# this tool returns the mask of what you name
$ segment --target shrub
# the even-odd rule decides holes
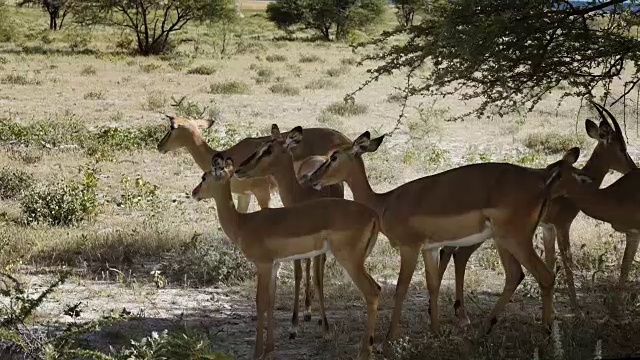
[[[305,89],[317,90],[321,89],[332,88],[336,86],[336,84],[334,81],[326,79],[315,79],[305,85]]]
[[[197,234],[168,257],[172,260],[162,265],[162,269],[169,279],[181,282],[186,280],[194,282],[196,286],[205,286],[223,284],[233,284],[250,279],[254,275],[253,267],[236,247],[219,234],[213,240]]]
[[[97,71],[95,67],[91,65],[85,65],[80,72],[81,75],[86,76],[92,75],[96,75]]]
[[[297,87],[290,85],[282,83],[278,83],[271,86],[269,88],[270,91],[275,94],[280,94],[284,95],[291,96],[299,95],[300,91]]]
[[[165,96],[161,92],[153,91],[147,95],[145,103],[143,107],[146,110],[159,112],[159,111],[163,110],[167,100]]]
[[[32,186],[34,181],[31,175],[19,169],[15,169],[11,170],[7,168],[0,169],[0,199],[12,199],[17,197]]]
[[[269,82],[273,77],[275,73],[274,73],[273,69],[272,69],[268,67],[263,67],[257,66],[256,68],[255,66],[257,76],[255,80],[257,84],[261,84]]]
[[[345,66],[352,66],[357,64],[358,60],[355,58],[350,57],[348,58],[342,58],[340,61],[341,64]]]
[[[102,91],[90,91],[84,95],[84,99],[87,100],[104,100],[105,98],[105,93]]]
[[[26,75],[13,73],[14,74],[9,74],[3,77],[0,81],[1,84],[22,85],[40,85],[41,81],[40,80],[28,77]]]
[[[212,83],[210,86],[209,92],[213,94],[249,94],[249,86],[245,83],[238,81],[225,81],[223,82]]]
[[[299,59],[299,62],[302,63],[310,63],[323,62],[323,60],[319,55],[313,54],[310,54],[306,55],[301,55]]]
[[[331,77],[338,77],[346,74],[349,72],[349,68],[345,67],[346,66],[342,66],[340,67],[330,68],[325,72]]]
[[[158,70],[162,68],[162,66],[156,63],[146,63],[144,64],[140,64],[140,70],[145,73],[150,73]]]
[[[270,54],[265,57],[265,60],[269,62],[285,62],[287,61],[287,57],[285,55],[277,54]]]
[[[357,104],[354,102],[349,102],[339,101],[333,103],[329,105],[323,110],[335,115],[344,116],[353,116],[360,115],[366,113],[368,109],[366,105],[362,104]]]
[[[36,223],[45,223],[58,226],[68,226],[76,224],[95,214],[98,207],[97,187],[98,179],[92,170],[85,170],[82,184],[63,182],[42,186],[36,186],[30,191],[24,194],[21,201],[25,221],[27,224]]]
[[[340,122],[339,118],[335,115],[327,111],[321,111],[320,115],[318,116],[317,121],[322,124],[329,126],[335,126],[339,124]]]
[[[582,136],[578,136],[553,132],[544,133],[542,132],[535,132],[527,135],[523,141],[524,146],[534,151],[541,152],[549,155],[563,153],[575,146],[583,147],[586,143],[586,139]]]
[[[195,67],[188,70],[186,74],[201,75],[212,75],[217,71],[216,68],[211,65],[200,65]]]

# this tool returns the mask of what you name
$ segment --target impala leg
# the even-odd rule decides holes
[[[323,326],[323,331],[326,335],[329,330],[325,309],[323,287],[323,277],[322,273],[324,265],[323,254],[313,258],[314,266],[314,280],[316,292],[318,299],[320,307],[320,318],[318,323]]]
[[[439,267],[439,278],[441,282],[446,271],[449,262],[452,256],[458,248],[454,247],[448,247],[448,246],[440,249],[440,255],[439,253],[440,258]]]
[[[274,350],[274,338],[275,330],[273,312],[274,314],[275,298],[277,279],[277,275],[280,264],[278,263],[274,263],[271,268],[269,283],[269,294],[267,312],[267,333],[265,349],[264,355],[267,355]]]
[[[289,339],[295,339],[297,335],[297,331],[299,324],[299,304],[300,288],[302,277],[302,269],[301,260],[294,260],[294,296],[293,313],[291,323],[291,328],[290,332]]]
[[[264,333],[265,313],[269,304],[270,288],[272,264],[256,264],[258,280],[257,282],[256,303],[257,314],[256,333],[256,338],[254,352],[254,359],[258,359],[262,356],[264,349]]]
[[[500,297],[492,310],[484,327],[486,330],[480,333],[481,335],[490,333],[493,327],[497,322],[497,316],[503,311],[505,306],[510,300],[517,287],[524,278],[524,274],[520,264],[516,258],[500,245],[496,244],[496,247],[502,263],[505,273],[505,281],[503,291]]]
[[[439,311],[438,301],[439,297],[440,282],[438,277],[439,271],[439,249],[432,250],[422,249],[422,254],[425,265],[425,273],[426,283],[429,294],[429,308],[431,328],[432,332],[440,332]]]
[[[305,281],[305,306],[304,321],[307,322],[311,320],[311,286],[312,288],[311,279],[311,259],[307,258],[305,261],[305,268],[306,272]]]
[[[556,256],[555,252],[556,234],[556,230],[555,226],[551,225],[543,225],[542,228],[542,238],[543,242],[545,259],[545,263],[549,270],[555,272]]]
[[[403,302],[404,300],[410,284],[412,276],[416,268],[419,250],[413,247],[400,247],[400,253],[401,261],[399,274],[394,297],[394,306],[389,329],[387,335],[387,341],[384,346],[388,346],[391,341],[397,339],[398,335],[398,326],[401,318]]]
[[[513,241],[500,241],[500,245],[505,247],[517,260],[523,266],[534,276],[540,287],[542,295],[543,309],[542,321],[544,326],[550,329],[552,319],[553,307],[553,288],[555,280],[554,274],[548,269],[540,257],[536,253],[533,247],[532,238],[528,235],[521,235],[523,236],[513,238]]]
[[[251,194],[238,194],[237,197],[237,211],[243,213],[247,213],[248,211],[249,206],[251,198]]]
[[[464,300],[464,282],[467,263],[470,257],[482,244],[481,243],[474,245],[465,247],[461,247],[456,250],[453,255],[454,259],[455,271],[456,300],[454,304],[454,312],[459,321],[460,325],[464,327],[470,324],[470,321],[466,311]]]
[[[323,294],[324,285],[324,281],[325,267],[327,256],[326,254],[321,254],[320,256],[319,254],[319,259],[320,263],[317,275],[315,273],[314,276],[318,276],[320,280],[320,285],[322,288],[322,292]],[[318,323],[319,325],[323,325],[323,320],[319,318]],[[326,318],[325,317],[324,322],[326,322]]]
[[[358,287],[362,294],[366,303],[367,309],[367,322],[366,331],[361,343],[361,347],[359,357],[362,360],[369,359],[373,351],[375,325],[378,312],[378,305],[381,288],[365,269],[364,264],[364,258],[354,263],[353,258],[345,257],[340,258],[336,257],[338,261],[345,269],[354,283]]]
[[[573,262],[571,253],[569,237],[569,227],[561,227],[556,229],[558,245],[563,266],[569,294],[570,303],[574,311],[578,312],[578,307],[574,275],[572,270],[573,266]],[[553,267],[548,269],[553,270]]]
[[[618,288],[616,291],[612,308],[613,316],[618,317],[621,315],[621,311],[620,307],[622,303],[624,290],[632,264],[640,242],[640,234],[627,233],[624,253],[621,265],[621,271],[618,283]]]

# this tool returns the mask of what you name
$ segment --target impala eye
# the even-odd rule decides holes
[[[267,156],[271,154],[272,152],[272,150],[271,146],[269,146],[262,152],[261,156]]]
[[[337,156],[334,152],[330,157],[330,161],[333,162],[337,160]]]

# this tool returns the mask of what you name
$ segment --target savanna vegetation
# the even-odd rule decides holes
[[[626,10],[617,16],[570,7],[555,12],[551,2],[487,1],[400,1],[394,6],[382,1],[240,1],[241,19],[232,1],[160,0],[0,1],[0,359],[241,359],[253,352],[255,269],[222,233],[212,201],[194,202],[189,196],[203,173],[185,150],[160,154],[155,147],[170,128],[164,113],[209,121],[200,131],[212,149],[226,149],[247,136],[267,135],[273,122],[285,131],[295,126],[335,128],[352,139],[368,129],[374,135],[389,133],[378,151],[364,156],[371,185],[380,193],[413,179],[471,163],[501,161],[539,168],[557,160],[566,149],[579,145],[583,154],[577,166],[583,166],[596,143],[584,132],[584,119],[598,117],[584,100],[605,101],[625,129],[630,157],[640,159],[638,127],[637,15]],[[459,328],[454,317],[453,265],[446,272],[441,293],[442,334],[428,331],[427,294],[420,262],[405,302],[402,339],[392,346],[396,359],[530,359],[534,358],[579,359],[633,354],[640,351],[640,287],[636,281],[627,288],[625,323],[614,322],[607,316],[625,237],[606,224],[580,214],[570,230],[580,314],[574,314],[569,307],[563,271],[556,271],[555,324],[550,335],[539,325],[540,291],[532,277],[527,275],[492,332],[475,342],[475,333],[502,291],[504,274],[491,240],[472,256],[465,280],[471,327]],[[287,338],[294,283],[292,263],[281,266],[276,306],[276,359],[344,359],[356,353],[364,314],[360,294],[332,257],[328,258],[324,292],[332,334],[325,339],[316,323],[317,305],[313,309],[314,322],[304,322],[297,340]],[[399,266],[399,254],[382,235],[365,265],[382,288],[376,343],[380,342],[387,330]],[[537,252],[542,253],[539,229],[534,240]],[[620,174],[609,174],[602,185],[611,184]],[[270,206],[282,206],[274,193]],[[636,260],[632,274],[636,279],[640,269]],[[254,199],[249,210],[259,209]]]

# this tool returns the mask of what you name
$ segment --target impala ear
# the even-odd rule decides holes
[[[272,124],[271,129],[271,135],[272,139],[279,139],[281,138],[280,133],[279,126],[278,128],[277,124]]]
[[[354,140],[352,147],[352,152],[358,154],[360,154],[366,152],[369,147],[370,141],[370,131],[366,131],[363,133]]]
[[[224,163],[224,169],[231,175],[233,174],[234,170],[234,163],[232,159],[231,158],[227,158]]]
[[[164,115],[169,121],[171,129],[175,129],[175,116],[167,115],[169,114],[164,114]]]
[[[580,155],[580,150],[578,147],[574,147],[572,148],[566,152],[562,159],[564,161],[568,163],[569,164],[574,164],[578,159]]]
[[[290,149],[296,146],[297,146],[302,142],[303,138],[303,130],[301,126],[297,126],[291,130],[288,134],[286,140],[285,138],[284,147],[286,149]]]
[[[588,120],[585,120],[585,127],[586,131],[589,136],[590,137],[596,140],[600,141],[599,130],[598,125],[590,119],[586,119]]]
[[[607,120],[604,120],[600,122],[598,130],[600,140],[604,142],[606,144],[610,143],[613,138],[614,135],[615,137],[615,132]]]

